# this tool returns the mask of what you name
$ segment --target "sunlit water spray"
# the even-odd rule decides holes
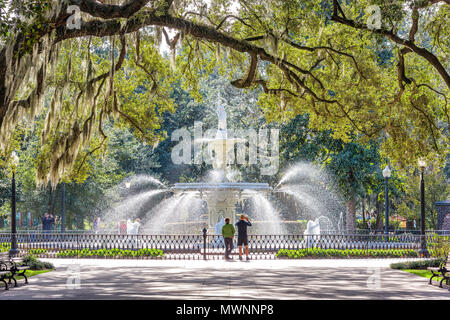
[[[320,223],[320,228],[322,232],[331,231],[341,231],[342,225],[340,222],[340,214],[342,217],[342,202],[334,188],[333,184],[329,176],[321,169],[309,163],[299,163],[289,169],[277,185],[275,191],[289,195],[297,204],[298,212],[299,216],[307,217],[315,222]]]
[[[117,224],[121,221],[129,219],[134,219],[141,214],[145,207],[151,207],[155,205],[152,202],[156,196],[167,192],[169,190],[160,189],[156,190],[152,190],[141,193],[131,196],[129,196],[119,203],[118,203],[104,213],[101,218],[102,222],[104,223],[107,230],[114,230],[117,228]]]
[[[165,185],[159,180],[149,175],[135,175],[125,180],[124,183],[127,186],[131,188],[135,188],[144,187],[151,185],[152,185],[166,189],[167,189],[167,186]]]
[[[258,222],[252,228],[251,233],[258,234],[269,234],[274,235],[281,234],[285,234],[286,232],[283,227],[281,219],[278,212],[274,208],[269,200],[262,194],[255,193],[250,199],[250,210],[252,218]]]
[[[143,228],[147,233],[152,234],[162,234],[166,233],[165,227],[168,222],[173,221],[179,221],[183,208],[181,204],[185,201],[182,201],[190,198],[184,194],[176,195],[164,200],[150,211],[146,215],[146,219],[148,219]]]

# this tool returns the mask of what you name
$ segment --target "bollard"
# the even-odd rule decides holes
[[[205,228],[201,231],[203,231],[203,241],[204,239],[203,247],[204,251],[203,252],[203,259],[206,260],[207,260],[206,255],[206,249],[207,245],[206,247],[207,235],[207,229]]]

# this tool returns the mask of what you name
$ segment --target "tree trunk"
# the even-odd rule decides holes
[[[84,230],[84,216],[79,213],[76,217],[77,229],[80,230]]]
[[[355,197],[353,194],[350,199],[347,201],[346,208],[347,208],[346,213],[346,225],[347,233],[351,234],[355,233],[356,225],[356,204]]]
[[[366,222],[365,207],[365,198],[367,197],[363,196],[362,199],[362,214],[363,226],[366,227]]]
[[[380,212],[380,202],[378,200],[378,195],[376,198],[376,230],[378,231],[382,231],[383,229],[383,221],[382,216]]]
[[[66,212],[66,230],[71,230],[73,229],[72,224],[73,226],[73,219],[72,215],[68,212]]]
[[[49,196],[48,209],[48,213],[52,215],[54,214],[54,193],[52,188],[50,186],[49,189]]]

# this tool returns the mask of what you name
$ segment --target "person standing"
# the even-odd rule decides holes
[[[245,247],[245,252],[247,261],[251,259],[249,257],[248,242],[247,227],[251,226],[252,225],[249,219],[246,215],[241,215],[239,220],[236,224],[236,226],[238,230],[238,238],[239,256],[239,260],[242,260],[242,245],[246,246]]]
[[[51,233],[52,228],[54,221],[53,216],[46,212],[43,218],[42,219],[42,229],[44,234],[43,237],[44,240],[48,240],[50,237],[50,236],[46,234]]]
[[[55,223],[56,221],[54,216],[52,215],[54,214],[50,214],[50,230],[55,230]]]
[[[235,233],[235,229],[233,225],[231,223],[230,225],[230,220],[227,216],[227,218],[225,218],[225,224],[222,228],[222,236],[224,237],[225,245],[225,258],[226,260],[230,260],[232,259],[230,255],[233,249],[233,238]]]
[[[44,233],[49,233],[51,230],[53,222],[54,221],[50,214],[47,211],[44,215],[44,216],[42,219],[42,229]]]

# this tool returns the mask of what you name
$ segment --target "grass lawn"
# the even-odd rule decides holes
[[[427,270],[413,269],[402,269],[402,271],[408,272],[425,278],[430,279],[430,278],[432,275],[431,271]],[[435,281],[440,282],[442,279],[442,277],[436,277],[431,281]]]
[[[29,278],[36,275],[48,272],[53,271],[53,269],[48,269],[44,270],[26,270],[25,275]],[[20,276],[18,276],[17,275],[16,280],[20,280],[24,278]]]
[[[36,275],[48,272],[53,271],[53,269],[47,269],[45,270],[27,270],[25,271],[25,275],[26,275],[29,280],[31,276],[32,277]],[[15,278],[17,281],[25,279],[22,277],[24,276],[16,276]],[[4,287],[4,283],[2,282],[0,282],[0,287]]]

